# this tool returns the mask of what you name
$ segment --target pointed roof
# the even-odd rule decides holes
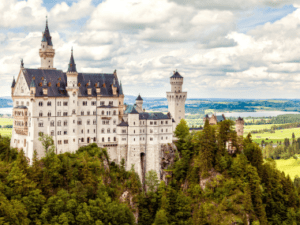
[[[123,95],[123,91],[121,81],[120,82],[119,95]]]
[[[46,43],[50,46],[53,46],[52,42],[51,38],[52,40],[48,26],[48,20],[46,16],[46,25],[44,33],[43,32],[42,42],[48,42]]]
[[[135,108],[136,107],[132,107],[132,109],[130,113],[128,114],[139,114]]]
[[[24,64],[23,59],[21,59],[21,63],[20,67],[23,68],[24,68]]]
[[[179,74],[180,73],[176,70],[172,76],[169,78],[184,78]]]
[[[15,87],[16,81],[15,83],[15,78],[13,76],[12,87],[11,85],[12,88]]]
[[[140,93],[137,98],[136,99],[136,100],[140,100],[143,101],[143,100],[140,95]]]
[[[73,49],[72,47],[70,60],[69,64],[67,73],[68,72],[77,72],[76,67],[76,66],[73,55]]]

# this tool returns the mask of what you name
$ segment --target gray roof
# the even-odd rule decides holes
[[[13,76],[12,87],[11,85],[12,88],[15,87],[16,81],[15,83],[15,78]]]
[[[149,113],[143,112],[139,114],[139,119],[142,120],[154,120],[167,119],[171,119],[168,115],[161,112],[157,112]]]
[[[45,70],[41,69],[22,69],[27,83],[28,87],[30,87],[32,83],[36,86],[36,96],[43,96],[42,86],[39,86],[39,83],[42,82],[42,77],[48,81],[46,82],[51,82],[51,87],[48,87],[48,97],[69,97],[65,89],[67,85],[67,78],[66,73],[64,73],[60,70],[48,70],[50,69]],[[95,84],[99,82],[100,88],[101,89],[100,94],[104,96],[113,96],[112,88],[111,86],[115,77],[114,74],[92,73],[78,73],[78,81],[81,85],[79,88],[79,96],[88,96],[87,92],[87,88],[86,84],[90,81],[90,88],[92,88],[92,96],[97,96]],[[117,78],[116,80],[117,91],[119,92],[120,88]],[[60,87],[57,87],[57,83],[60,83]]]
[[[46,43],[50,46],[53,46],[52,42],[51,38],[52,40],[48,26],[48,20],[46,20],[46,25],[44,33],[43,32],[42,42],[48,42]]]
[[[76,66],[73,55],[73,49],[72,47],[71,54],[71,55],[68,68],[68,72],[77,72],[76,67]]]
[[[177,71],[169,78],[183,78]]]
[[[217,115],[216,118],[217,118],[217,122],[220,122],[225,120],[225,117],[222,115]]]
[[[128,105],[124,104],[126,105],[126,110],[125,108],[124,114],[127,114],[131,112],[133,107],[136,107],[133,105]]]
[[[128,126],[128,123],[123,121],[121,123],[116,126]]]
[[[143,100],[140,95],[140,93],[136,99],[137,100]]]
[[[123,92],[121,80],[120,82],[119,95],[123,95]]]
[[[132,109],[130,113],[128,114],[139,114],[135,108],[136,107],[132,107]]]

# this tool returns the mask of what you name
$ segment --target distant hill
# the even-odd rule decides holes
[[[9,96],[2,96],[4,97],[0,97],[0,108],[6,108],[11,107],[13,106],[13,102],[11,97]]]

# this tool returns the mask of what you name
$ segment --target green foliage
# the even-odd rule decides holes
[[[145,178],[145,183],[147,187],[150,192],[154,192],[156,189],[159,183],[158,176],[155,170],[151,170],[147,172]]]

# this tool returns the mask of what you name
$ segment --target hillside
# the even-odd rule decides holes
[[[144,191],[139,179],[134,171],[125,171],[124,165],[117,165],[109,160],[106,150],[98,148],[95,144],[80,148],[76,153],[54,154],[50,143],[46,157],[39,160],[35,157],[32,166],[28,166],[23,152],[18,153],[15,149],[9,149],[9,138],[0,138],[0,222],[8,224],[134,224],[136,220],[143,225],[176,224],[265,224],[300,224],[300,200],[298,194],[300,190],[300,180],[296,178],[294,184],[288,176],[276,169],[275,161],[268,159],[264,162],[262,152],[258,145],[252,142],[251,136],[244,138],[238,138],[232,128],[232,122],[228,121],[221,122],[216,127],[206,124],[202,132],[190,134],[186,122],[182,120],[175,132],[179,139],[177,145],[178,151],[173,159],[167,159],[172,162],[165,170],[167,174],[165,181],[159,183],[154,172],[150,171],[146,175],[147,192]],[[225,147],[229,138],[237,151],[233,154],[228,154]]]

